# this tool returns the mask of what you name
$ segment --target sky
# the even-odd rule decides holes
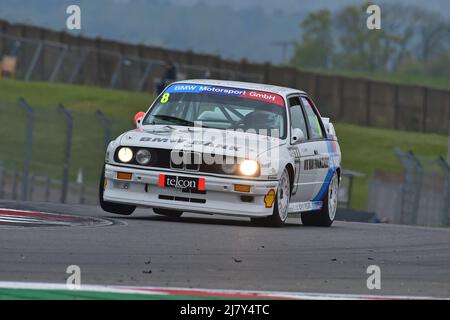
[[[206,2],[210,4],[227,4],[232,6],[236,9],[257,6],[269,11],[278,10],[300,12],[307,12],[321,8],[325,8],[336,9],[344,5],[364,3],[369,2],[366,0],[168,0],[181,4],[190,5],[201,2]],[[438,11],[450,18],[450,0],[389,0],[387,1],[369,1],[375,4],[390,3],[398,3],[416,5],[432,10]],[[117,1],[125,1],[129,2],[134,0],[114,0]]]

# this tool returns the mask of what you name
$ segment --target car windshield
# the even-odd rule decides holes
[[[160,96],[144,119],[143,125],[165,125],[194,126],[228,130],[239,130],[278,137],[282,139],[286,138],[286,112],[284,100],[281,96],[272,93],[242,89],[202,85],[180,84],[174,84],[166,89]]]

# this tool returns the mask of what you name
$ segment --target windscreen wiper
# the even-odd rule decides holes
[[[180,118],[167,115],[153,115],[154,118],[161,119],[161,120],[170,122],[177,125],[188,126],[194,126],[194,122]]]

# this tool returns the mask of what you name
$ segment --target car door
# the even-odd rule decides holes
[[[310,170],[304,170],[305,165],[315,158],[315,142],[310,141],[306,118],[301,104],[300,95],[288,97],[289,105],[291,134],[296,127],[304,132],[304,139],[300,141],[291,141],[289,148],[291,154],[295,160],[295,170],[293,189],[291,199],[291,203],[309,201],[313,196],[313,192],[315,191],[317,180],[315,172]]]
[[[314,155],[307,160],[303,167],[304,171],[309,172],[309,176],[311,189],[310,201],[321,201],[326,193],[329,180],[331,179],[330,174],[330,156],[328,143],[325,129],[320,116],[311,99],[306,96],[301,96],[301,101],[307,124],[309,135],[310,148],[313,150]]]

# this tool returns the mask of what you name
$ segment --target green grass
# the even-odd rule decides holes
[[[53,84],[38,82],[29,82],[9,80],[0,80],[0,100],[16,100],[22,96],[31,104],[41,108],[54,109],[58,103],[62,103],[70,110],[87,113],[95,112],[95,110],[100,109],[110,118],[114,120],[123,120],[125,115],[128,115],[128,120],[132,119],[135,113],[142,110],[146,110],[152,101],[153,96],[149,94],[99,88],[76,85]]]
[[[73,112],[75,118],[71,170],[71,180],[75,179],[78,168],[83,168],[87,181],[94,185],[97,181],[104,156],[102,128],[94,115],[95,110],[101,109],[113,122],[115,137],[132,126],[132,118],[137,111],[146,110],[154,97],[148,94],[110,90],[81,86],[0,80],[0,158],[10,168],[20,169],[22,165],[25,124],[23,111],[15,105],[6,104],[2,105],[1,100],[17,101],[20,96],[25,97],[34,108],[37,115],[33,149],[33,172],[60,178],[62,173],[64,134],[64,124],[62,116],[56,111],[55,106],[60,102]],[[411,150],[420,155],[434,157],[447,154],[447,136],[406,132],[383,129],[369,128],[346,124],[335,124],[343,155],[343,168],[359,171],[365,174],[365,178],[355,178],[353,208],[366,209],[368,182],[375,169],[381,169],[399,171],[402,167],[393,153],[393,148],[397,146],[405,150]]]

